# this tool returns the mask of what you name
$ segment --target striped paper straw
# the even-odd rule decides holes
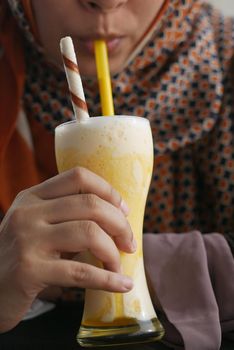
[[[78,121],[84,120],[89,118],[88,110],[84,94],[81,78],[79,71],[75,52],[73,44],[71,37],[66,37],[61,39],[60,43],[60,47],[64,65],[65,70],[72,102],[74,113]]]

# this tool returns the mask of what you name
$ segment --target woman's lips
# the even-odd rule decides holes
[[[120,45],[121,39],[123,38],[117,37],[116,38],[106,39],[102,38],[99,40],[103,40],[105,41],[107,46],[108,52],[110,54],[114,53],[118,48]],[[85,47],[90,53],[94,53],[94,43],[95,39],[91,39],[87,40],[83,40],[82,42]]]

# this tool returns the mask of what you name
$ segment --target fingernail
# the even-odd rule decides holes
[[[127,276],[122,276],[122,287],[123,291],[128,291],[132,289],[133,287],[133,282],[131,278]]]
[[[132,252],[135,252],[137,248],[137,240],[136,242],[135,238],[133,238],[131,244],[131,248]]]
[[[122,200],[120,204],[120,208],[121,210],[124,214],[126,217],[129,213],[129,208],[124,200]]]

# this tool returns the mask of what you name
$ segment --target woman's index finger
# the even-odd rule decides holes
[[[103,199],[109,202],[116,207],[121,209],[126,216],[128,213],[128,208],[126,204],[122,199],[121,195],[106,181],[102,178],[89,170],[81,167],[77,167],[59,174],[54,177],[47,180],[40,184],[33,187],[32,192],[39,196],[42,199],[46,200],[50,199],[54,199],[71,195],[87,194],[89,193],[94,194]]]

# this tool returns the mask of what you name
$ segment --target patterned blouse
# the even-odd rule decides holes
[[[195,0],[170,0],[163,14],[144,39],[126,64],[124,70],[112,77],[115,110],[116,114],[137,115],[150,120],[154,139],[155,160],[152,181],[146,208],[144,231],[159,233],[168,232],[180,233],[196,229],[204,233],[217,232],[225,234],[232,247],[234,227],[234,80],[233,72],[234,36],[234,21],[230,18],[225,18],[211,6]],[[25,34],[25,42],[27,74],[23,104],[33,130],[33,136],[36,155],[42,152],[38,137],[42,141],[44,133],[53,135],[55,126],[72,118],[72,110],[66,84],[65,73],[48,64],[41,49],[37,46],[29,30],[20,3],[11,0],[12,10]],[[91,116],[101,115],[97,81],[83,78],[83,83],[89,110]],[[44,157],[54,162],[53,154],[46,148],[37,163],[40,167]],[[53,176],[54,169],[45,169],[46,177]]]

